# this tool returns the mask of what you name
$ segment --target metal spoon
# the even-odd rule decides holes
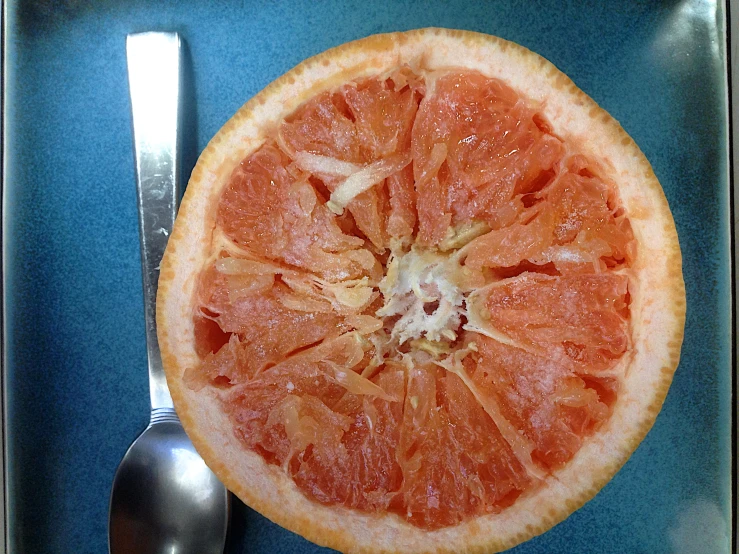
[[[127,36],[127,55],[134,130],[141,249],[151,405],[151,419],[148,427],[131,445],[120,464],[114,478],[110,501],[109,524],[109,553],[114,554],[186,554],[223,553],[229,517],[229,497],[226,489],[205,464],[186,435],[173,408],[164,373],[156,335],[155,304],[160,262],[175,218],[179,196],[178,116],[180,64],[180,38],[175,33],[141,33]]]

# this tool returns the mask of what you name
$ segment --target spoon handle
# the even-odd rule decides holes
[[[155,306],[159,275],[159,267],[175,218],[180,196],[180,178],[178,141],[180,81],[180,40],[178,34],[149,32],[127,35],[128,75],[133,119],[135,159],[141,253],[151,407],[153,414],[163,408],[174,408],[167,385],[157,339]]]

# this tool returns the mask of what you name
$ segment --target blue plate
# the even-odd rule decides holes
[[[6,145],[4,198],[5,356],[8,539],[11,552],[106,552],[108,498],[114,472],[128,446],[148,422],[148,391],[130,113],[125,56],[125,34],[145,30],[177,30],[186,43],[188,103],[183,174],[187,176],[208,140],[247,99],[303,59],[343,42],[380,32],[435,26],[475,30],[514,40],[548,58],[624,125],[651,161],[673,209],[682,246],[688,308],[683,357],[663,409],[653,429],[627,464],[595,499],[551,531],[514,549],[516,553],[730,552],[731,433],[730,242],[725,8],[714,0],[643,2],[592,2],[563,6],[561,2],[434,2],[312,1],[273,3],[182,0],[176,2],[37,0],[6,3]],[[237,503],[228,552],[319,552],[318,548]]]

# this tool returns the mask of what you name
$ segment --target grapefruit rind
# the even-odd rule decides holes
[[[157,305],[158,336],[168,383],[179,417],[201,456],[226,486],[247,504],[278,524],[319,544],[349,552],[494,552],[510,548],[551,528],[591,499],[623,465],[652,426],[664,400],[679,360],[685,317],[685,295],[680,248],[672,215],[661,187],[644,155],[622,127],[551,63],[523,47],[493,36],[463,31],[426,29],[379,35],[342,45],[299,64],[246,103],[221,129],[203,152],[192,174],[162,265]],[[349,81],[384,73],[406,62],[423,75],[449,67],[474,70],[503,81],[536,104],[558,136],[574,144],[581,151],[601,161],[605,174],[616,184],[639,247],[632,265],[632,354],[613,413],[598,433],[588,438],[570,462],[501,513],[479,517],[451,527],[430,531],[421,529],[392,514],[370,514],[338,506],[326,506],[307,499],[280,467],[267,464],[258,454],[246,450],[232,432],[232,425],[215,395],[206,388],[196,393],[183,382],[184,372],[200,363],[194,345],[193,309],[199,273],[208,258],[219,195],[235,166],[274,132],[278,122],[311,97]]]

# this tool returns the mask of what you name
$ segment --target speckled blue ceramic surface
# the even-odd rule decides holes
[[[544,2],[402,2],[387,4],[370,1],[236,2],[118,2],[111,0],[32,0],[8,3],[7,178],[5,185],[5,273],[10,546],[13,552],[98,553],[107,551],[107,508],[112,475],[128,446],[148,422],[145,340],[125,48],[126,33],[147,30],[178,30],[186,43],[187,113],[184,174],[188,176],[198,154],[218,129],[249,98],[300,61],[333,46],[374,33],[436,25],[480,31],[515,41],[548,58],[624,125],[652,163],[674,212],[683,253],[688,309],[683,357],[669,395],[651,433],[625,466],[594,500],[549,532],[518,547],[516,553],[588,552],[599,553],[729,553],[730,505],[730,282],[723,13],[713,0],[578,3]],[[318,548],[237,503],[229,552],[269,553],[318,552]]]

